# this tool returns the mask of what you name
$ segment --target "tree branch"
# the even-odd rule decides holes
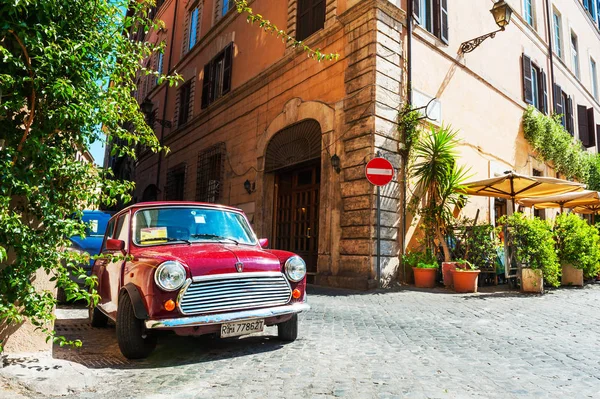
[[[30,131],[34,116],[35,112],[35,106],[36,94],[33,82],[34,78],[33,71],[31,65],[31,60],[28,54],[26,47],[16,33],[11,30],[7,31],[12,34],[20,46],[22,50],[25,60],[27,67],[28,72],[31,79],[32,89],[29,99],[30,105],[30,111],[29,116],[25,124],[25,130],[20,142],[17,148],[17,154],[22,151],[22,148],[27,138]],[[15,155],[15,159],[13,159],[13,166],[16,161],[16,153]]]

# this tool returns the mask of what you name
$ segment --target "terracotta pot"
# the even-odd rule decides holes
[[[536,270],[524,268],[521,274],[521,292],[543,293],[543,275],[542,270]]]
[[[415,280],[415,286],[418,288],[434,288],[436,285],[436,280],[435,282],[437,270],[436,268],[427,269],[429,268],[419,268],[413,267],[414,276]]]
[[[454,288],[455,292],[460,293],[473,293],[477,292],[478,278],[480,271],[478,270],[470,270],[458,271],[455,269],[452,271]]]
[[[576,268],[570,264],[562,265],[561,281],[561,285],[566,286],[583,286],[583,270]]]
[[[443,280],[444,286],[448,288],[452,287],[453,283],[452,272],[457,267],[457,263],[455,262],[442,262],[442,270]]]

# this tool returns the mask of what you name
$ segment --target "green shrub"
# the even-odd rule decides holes
[[[427,265],[431,265],[431,268],[438,268],[437,260],[430,249],[427,249],[423,252],[417,251],[407,252],[404,256],[403,254],[404,263],[410,267],[414,267],[423,268],[420,264]]]
[[[497,255],[496,247],[500,244],[494,227],[490,224],[481,224],[472,227],[466,237],[466,252],[465,259],[474,265],[478,268],[485,266],[494,266]]]
[[[576,268],[583,270],[585,279],[597,276],[599,271],[598,264],[600,257],[600,236],[597,229],[593,226],[588,225],[586,221],[574,214],[568,214],[562,213],[555,219],[553,232],[559,260],[563,265],[570,264]]]
[[[501,223],[506,223],[508,228],[510,243],[514,246],[517,261],[524,267],[542,270],[545,282],[555,287],[559,286],[560,267],[555,247],[555,243],[552,230],[550,224],[544,220],[537,218],[528,218],[519,211],[510,216],[502,218]]]
[[[438,264],[436,263],[429,263],[419,262],[416,267],[416,268],[425,269],[436,269],[438,268]]]

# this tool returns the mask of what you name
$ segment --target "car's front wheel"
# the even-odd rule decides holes
[[[125,291],[119,296],[119,303],[117,312],[116,329],[117,340],[121,351],[124,356],[129,359],[139,359],[146,358],[156,348],[156,337],[145,330],[143,320],[136,318],[134,311],[133,305],[129,296]]]
[[[284,341],[295,341],[297,337],[298,333],[298,318],[297,314],[294,314],[291,319],[285,322],[281,323],[277,325],[278,329],[278,338]]]

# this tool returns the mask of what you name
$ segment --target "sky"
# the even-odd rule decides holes
[[[103,166],[104,159],[105,143],[104,143],[100,141],[95,141],[89,148],[89,150],[94,159],[95,164],[101,166]]]

